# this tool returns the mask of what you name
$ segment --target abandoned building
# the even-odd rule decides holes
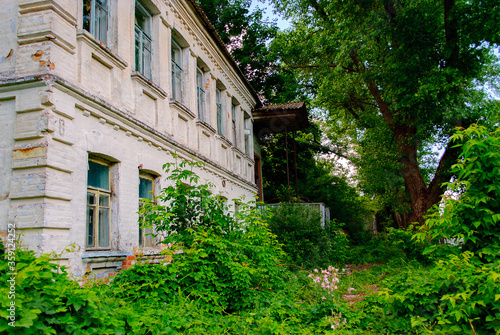
[[[158,248],[152,237],[138,227],[138,208],[140,198],[151,197],[166,184],[163,163],[173,162],[172,153],[177,153],[180,159],[204,161],[205,166],[197,171],[201,178],[215,184],[214,192],[228,199],[262,197],[262,183],[257,133],[280,131],[283,124],[302,123],[305,111],[303,103],[273,108],[274,114],[266,120],[265,108],[195,0],[4,0],[0,14],[0,230],[5,239],[7,227],[15,227],[24,245],[39,252],[55,252],[77,277],[89,271],[104,279],[139,257],[158,258]],[[259,111],[258,127],[254,125],[253,111]],[[276,118],[282,120],[277,130]],[[72,252],[64,251],[72,244]]]

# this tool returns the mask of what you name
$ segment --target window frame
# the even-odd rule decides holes
[[[151,80],[152,78],[152,27],[153,15],[139,2],[141,1],[135,0],[134,21],[134,34],[135,48],[134,46],[135,54],[135,70],[147,78]],[[137,15],[137,10],[145,17],[145,21],[149,26],[149,31],[147,32],[135,22]],[[145,50],[149,52],[145,57]],[[147,47],[149,44],[149,48]]]
[[[216,96],[217,124],[217,134],[223,136],[224,136],[224,126],[223,107],[224,109],[223,100],[223,91],[218,88],[216,88]]]
[[[208,111],[206,107],[206,93],[203,87],[203,78],[204,74],[203,70],[199,67],[197,67],[196,74],[196,84],[197,98],[197,102],[198,118],[203,121],[208,123],[209,122],[208,115]]]
[[[251,123],[251,119],[249,118],[245,118],[244,121],[244,139],[245,153],[248,157],[252,157],[252,140],[253,140],[252,136]]]
[[[236,106],[233,101],[232,103],[231,101],[231,113],[232,121],[233,139],[233,144],[236,148],[238,144],[237,137],[237,133]]]
[[[111,215],[112,207],[111,176],[111,165],[98,159],[88,158],[87,175],[86,219],[86,226],[85,243],[86,249],[96,249],[109,250],[111,247]],[[88,175],[90,170],[90,166],[89,162],[92,162],[108,167],[108,189],[104,189],[99,187],[89,185]],[[104,208],[108,210],[107,219],[108,230],[107,235],[107,245],[103,246],[102,247],[100,238],[102,237],[101,228],[101,215],[100,208]],[[94,208],[94,213],[92,216],[92,230],[89,226],[90,220],[90,207]],[[106,197],[108,200],[108,206],[101,205],[101,197]],[[95,204],[89,204],[89,195],[94,194]],[[89,235],[91,229],[92,231],[92,236]],[[93,243],[89,243],[91,238]]]
[[[109,38],[109,32],[110,10],[110,0],[104,0],[106,8],[105,8],[98,3],[98,0],[83,0],[83,23],[82,28],[90,33],[93,37],[108,46]],[[88,13],[88,28],[85,19],[87,11],[84,7],[90,3],[90,9]],[[101,11],[105,13],[105,21],[103,24],[100,20],[101,18],[97,13]],[[103,34],[102,30],[106,30]],[[106,27],[101,27],[104,25]]]
[[[171,66],[172,86],[171,95],[172,99],[178,102],[183,103],[183,89],[184,83],[183,85],[184,80],[182,62],[182,47],[171,37]],[[179,62],[176,61],[176,51],[179,56]],[[179,82],[177,86],[176,82],[177,78]]]
[[[155,247],[154,236],[150,235],[154,233],[153,227],[149,228],[142,228],[141,229],[139,225],[139,247],[144,248],[151,248]],[[150,200],[154,202],[155,196],[155,180],[156,178],[152,175],[140,171],[139,176],[139,192],[138,196],[139,200],[139,209],[142,204],[141,200],[147,198],[141,198],[140,189],[140,185],[141,179],[147,180],[151,182],[151,187]],[[152,238],[145,244],[148,235]]]

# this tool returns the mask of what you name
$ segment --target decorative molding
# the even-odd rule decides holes
[[[174,100],[170,100],[170,104],[169,102],[170,107],[176,110],[182,114],[186,118],[186,122],[189,119],[195,119],[196,117],[196,115],[188,108],[184,105],[179,102]]]
[[[16,90],[27,83],[31,86],[36,84],[35,81],[40,82],[51,82],[53,88],[64,92],[80,102],[75,104],[75,108],[81,109],[83,114],[105,120],[111,125],[119,125],[121,130],[129,137],[134,136],[142,138],[152,142],[156,146],[161,147],[166,153],[171,152],[176,152],[187,159],[196,159],[205,162],[205,166],[203,170],[211,172],[219,178],[233,181],[249,192],[256,193],[256,188],[243,174],[239,175],[233,172],[199,152],[188,147],[173,139],[172,135],[161,133],[143,122],[137,119],[125,110],[119,109],[111,105],[104,100],[55,75],[40,75],[15,78],[0,83],[0,88],[10,90],[8,91]],[[250,159],[249,163],[254,163]]]
[[[88,32],[84,30],[79,30],[77,33],[77,41],[81,41],[85,43],[93,49],[92,54],[95,58],[99,60],[104,64],[111,63],[115,66],[122,70],[128,67],[128,63],[113,52],[113,51],[102,42],[95,39],[93,35]]]
[[[240,155],[242,157],[247,155],[240,149],[240,148],[236,146],[232,146],[231,148],[234,153],[235,151],[235,153]]]
[[[156,84],[151,80],[147,78],[143,75],[137,71],[133,71],[131,75],[132,80],[134,80],[138,82],[147,88],[151,90],[154,93],[149,93],[149,91],[145,91],[151,96],[155,96],[161,99],[165,99],[168,95],[167,94],[160,86]]]
[[[45,31],[39,31],[35,33],[30,33],[17,35],[17,41],[19,45],[23,45],[49,41],[60,47],[66,51],[71,54],[75,54],[76,53],[74,45],[68,42],[61,37],[50,30]]]
[[[168,22],[163,16],[160,16],[160,18],[162,22],[168,29],[172,29],[172,25],[169,23]],[[166,15],[168,15],[168,12],[166,12]]]
[[[233,146],[231,141],[230,141],[223,135],[216,135],[215,137],[219,140],[228,148],[232,147]]]
[[[53,0],[45,0],[41,1],[25,1],[19,5],[19,14],[25,14],[44,11],[48,10],[52,10],[73,26],[76,26],[77,22],[76,18],[68,12]]]
[[[196,121],[196,125],[202,128],[204,133],[208,136],[217,134],[216,133],[216,129],[215,129],[209,124],[207,122],[200,119],[197,119]]]

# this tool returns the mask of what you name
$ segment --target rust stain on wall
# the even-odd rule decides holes
[[[32,147],[20,149],[13,150],[12,157],[13,160],[41,157],[45,156],[46,152],[46,147],[42,146],[43,147],[37,146],[39,147]]]
[[[31,55],[31,58],[34,60],[40,61],[42,56],[45,53],[41,50],[38,50],[35,54]]]
[[[46,66],[51,70],[53,70],[55,68],[55,64],[49,61],[46,61],[41,59],[44,54],[44,51],[40,50],[38,50],[35,54],[31,55],[31,58],[36,61],[39,61],[39,65],[42,66]]]

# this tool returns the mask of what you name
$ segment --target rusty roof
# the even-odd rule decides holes
[[[255,109],[252,112],[254,120],[254,127],[260,139],[270,134],[288,131],[292,131],[301,130],[309,127],[308,114],[306,106],[304,101],[299,101],[297,102],[291,102],[266,106]]]
[[[279,110],[284,110],[291,109],[289,110],[298,109],[296,110],[306,108],[305,106],[305,102],[303,101],[298,101],[294,102],[290,102],[284,103],[265,106],[258,108],[254,109],[255,112],[263,112]]]

